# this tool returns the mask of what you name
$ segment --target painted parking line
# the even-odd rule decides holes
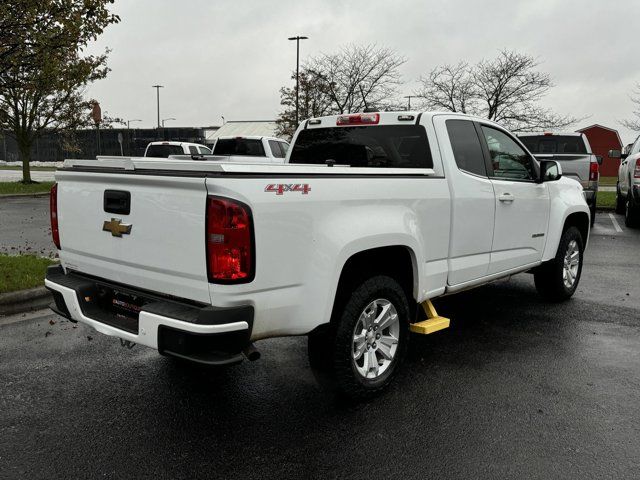
[[[609,213],[609,216],[616,231],[616,232],[620,233],[623,231],[614,215],[611,213]]]

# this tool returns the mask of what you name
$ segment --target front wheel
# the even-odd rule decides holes
[[[568,299],[574,294],[580,279],[583,261],[584,242],[578,229],[570,226],[562,235],[555,258],[543,264],[535,271],[534,278],[536,288],[543,297],[551,301],[562,301]]]
[[[367,279],[356,288],[341,309],[335,327],[324,332],[326,341],[325,350],[330,356],[331,370],[338,390],[352,398],[360,400],[372,397],[387,387],[395,375],[406,354],[409,335],[409,306],[406,294],[398,282],[391,277],[380,275]],[[318,345],[309,351],[315,365],[326,365],[317,358]]]

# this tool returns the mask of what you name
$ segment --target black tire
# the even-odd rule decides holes
[[[326,369],[330,365],[331,374],[338,392],[354,400],[365,400],[378,394],[390,384],[406,355],[409,337],[409,317],[410,311],[407,296],[398,282],[391,277],[380,275],[369,278],[358,285],[343,305],[335,314],[335,326],[309,336],[309,355],[310,363],[320,369]],[[397,313],[399,327],[395,353],[382,373],[374,378],[366,378],[359,373],[357,362],[353,359],[354,332],[366,308],[378,299],[391,303]],[[324,350],[321,349],[322,336],[330,341],[324,343]],[[384,337],[384,330],[379,333]]]
[[[615,209],[615,213],[619,214],[623,214],[625,213],[626,203],[626,199],[621,195],[619,187],[619,181],[616,186],[616,194]]]
[[[596,210],[597,200],[597,196],[594,196],[592,205],[590,207],[590,226],[592,229],[595,223]]]
[[[569,299],[574,293],[579,283],[583,262],[584,242],[580,233],[576,227],[569,227],[562,235],[555,258],[545,263],[537,268],[534,274],[534,279],[536,288],[540,295],[549,301],[558,302]],[[570,246],[575,240],[578,250],[578,263],[577,274],[571,286],[566,285],[564,279],[565,256]]]
[[[630,193],[629,193],[626,200],[625,205],[625,225],[629,228],[638,228],[640,213],[638,207],[634,205]]]

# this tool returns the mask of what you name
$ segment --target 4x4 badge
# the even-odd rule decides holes
[[[102,230],[105,231],[111,232],[112,236],[117,237],[122,237],[123,234],[130,234],[132,228],[132,224],[123,224],[121,219],[111,218],[111,221],[104,221]]]
[[[278,195],[282,195],[286,192],[300,192],[304,195],[307,195],[311,189],[309,184],[270,184],[265,187],[265,192],[274,192]]]

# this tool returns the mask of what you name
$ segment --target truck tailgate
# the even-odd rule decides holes
[[[584,187],[588,187],[589,179],[591,156],[587,154],[582,155],[578,154],[535,154],[535,157],[539,160],[553,160],[558,162],[562,169],[563,176],[574,179],[580,183]]]
[[[204,178],[87,172],[58,171],[55,176],[58,183],[58,212],[61,248],[59,255],[64,267],[82,273],[147,290],[201,302],[210,302],[207,275],[205,244],[205,213],[207,192]],[[116,199],[109,205],[105,204],[105,194],[110,199]],[[129,196],[129,211],[124,207]]]

